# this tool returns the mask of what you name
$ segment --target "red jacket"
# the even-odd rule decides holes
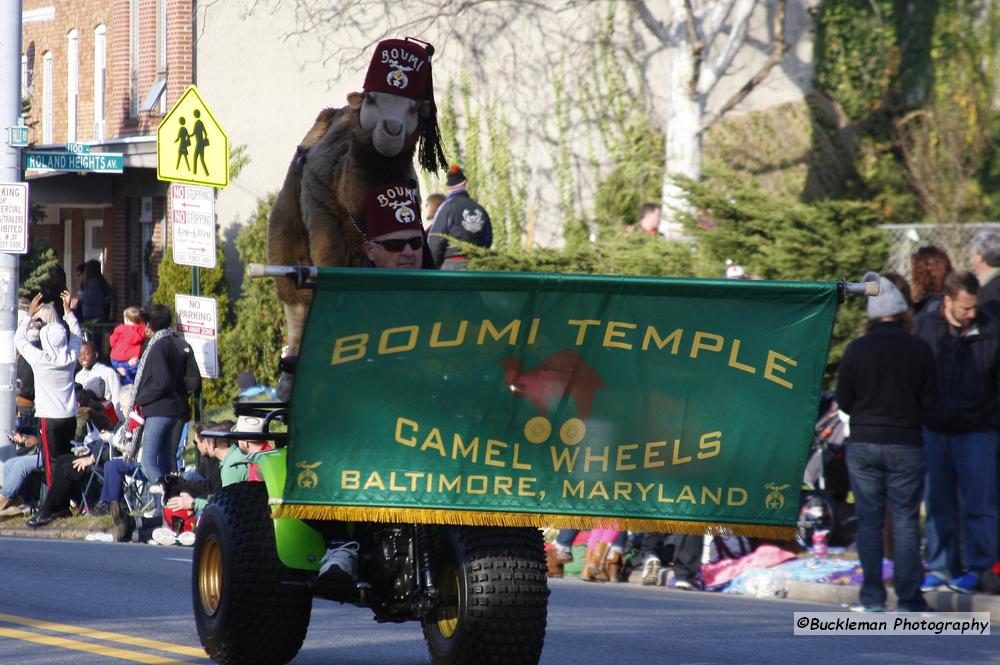
[[[110,358],[117,361],[127,361],[131,359],[140,357],[142,345],[145,340],[145,326],[141,322],[132,324],[119,324],[113,331],[110,337],[110,343],[111,347]]]

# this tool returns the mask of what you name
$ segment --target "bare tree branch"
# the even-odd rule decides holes
[[[737,4],[733,27],[719,56],[711,67],[704,71],[698,85],[698,91],[702,94],[707,96],[713,89],[731,64],[736,53],[742,45],[745,39],[749,22],[758,0],[734,0]]]
[[[704,43],[699,35],[696,18],[692,6],[691,0],[684,0],[688,38],[692,54],[692,69],[688,85],[689,91],[691,95],[698,95],[698,83],[703,62],[704,50]]]
[[[782,61],[790,46],[785,39],[785,17],[787,0],[778,0],[777,3],[774,22],[774,44],[770,56],[757,73],[715,112],[708,114],[703,120],[699,131],[704,132],[720,118],[745,99],[755,87],[759,85],[767,76],[772,69]]]
[[[676,42],[667,26],[660,22],[653,16],[644,0],[629,0],[629,7],[640,19],[647,28],[664,46],[671,47],[675,46]]]
[[[709,8],[701,23],[701,33],[704,39],[706,51],[711,51],[714,45],[715,40],[722,31],[732,12],[735,2],[729,1],[725,2],[715,2],[711,3]]]

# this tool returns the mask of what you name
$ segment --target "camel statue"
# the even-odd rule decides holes
[[[309,265],[331,267],[362,266],[364,258],[361,248],[365,238],[365,195],[370,188],[387,183],[416,181],[413,160],[419,144],[419,164],[430,173],[447,167],[438,131],[431,73],[432,46],[409,39],[382,41],[376,48],[365,81],[363,92],[349,93],[345,107],[323,109],[298,146],[268,220],[268,263],[278,265]],[[277,294],[285,309],[288,356],[297,356],[312,292],[298,289],[290,278],[276,278]],[[283,372],[278,392],[286,399],[288,390],[279,389],[292,379]]]

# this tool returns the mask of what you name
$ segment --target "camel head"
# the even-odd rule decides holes
[[[410,98],[383,92],[372,91],[360,93],[351,93],[348,97],[349,104],[359,110],[360,125],[366,134],[370,135],[375,150],[381,155],[387,158],[395,157],[407,149],[412,149],[418,138],[417,132],[422,108],[426,103]]]

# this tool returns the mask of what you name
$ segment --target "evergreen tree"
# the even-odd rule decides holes
[[[18,295],[30,298],[38,293],[49,294],[57,278],[56,274],[60,267],[56,254],[47,241],[40,239],[32,239],[29,251],[19,263],[19,284]]]
[[[764,279],[820,281],[859,281],[866,270],[882,270],[888,255],[888,238],[877,226],[882,216],[876,203],[858,201],[823,201],[808,203],[792,201],[767,192],[730,174],[718,173],[700,182],[680,181],[695,213],[686,216],[684,229],[696,240],[700,266],[715,266],[718,275],[729,258],[743,266],[747,273]],[[859,334],[864,320],[864,298],[851,298],[840,306],[834,330],[826,378],[831,380],[845,345]]]
[[[284,310],[277,297],[273,279],[243,279],[241,294],[234,307],[234,324],[221,335],[220,350],[222,371],[221,384],[230,401],[238,392],[237,376],[240,372],[252,371],[261,385],[276,385],[278,377],[278,362],[284,339]],[[258,201],[253,217],[241,227],[235,241],[243,268],[251,262],[266,263],[268,216],[276,198],[274,193]]]
[[[157,265],[157,287],[151,297],[151,302],[167,306],[176,320],[175,303],[175,294],[192,294],[192,266],[178,265],[172,259],[172,245],[168,245],[164,256]],[[216,267],[210,269],[200,268],[201,297],[215,298],[218,323],[218,339],[222,339],[222,334],[230,322],[230,303],[227,284],[224,275],[224,259],[221,241],[217,240],[216,259]],[[236,393],[228,393],[218,380],[207,379],[202,382],[202,395],[206,405],[228,404],[234,397]],[[219,348],[220,357],[223,351]]]

